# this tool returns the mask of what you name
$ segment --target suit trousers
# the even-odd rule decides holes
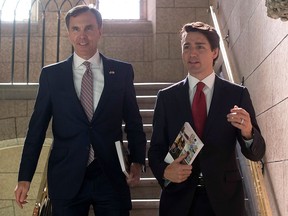
[[[190,211],[188,216],[216,216],[213,210],[208,197],[205,186],[197,186],[193,199],[191,206]]]
[[[52,204],[52,216],[88,216],[91,204],[94,210],[95,216],[129,216],[129,209],[121,209],[120,205],[119,198],[113,187],[110,183],[110,181],[102,170],[97,161],[96,158],[87,168],[86,175],[83,182],[82,187],[76,197],[72,199],[66,200],[61,200],[57,199],[51,200]],[[73,181],[73,179],[70,180]]]

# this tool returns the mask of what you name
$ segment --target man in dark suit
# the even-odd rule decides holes
[[[33,113],[29,124],[29,128],[25,142],[20,167],[18,181],[15,191],[16,202],[22,208],[26,201],[28,192],[37,164],[49,122],[52,117],[53,142],[48,167],[48,190],[52,205],[53,216],[81,216],[88,215],[89,207],[93,204],[95,215],[108,216],[127,216],[131,207],[131,200],[129,187],[139,183],[141,171],[145,161],[145,152],[146,140],[141,117],[137,103],[133,81],[133,69],[130,64],[107,58],[98,52],[97,45],[102,33],[102,18],[100,13],[94,8],[82,5],[72,8],[65,17],[69,39],[75,51],[73,55],[66,60],[43,68],[40,76],[39,89]],[[123,141],[122,122],[125,126],[124,130],[127,135],[131,164],[129,177],[125,178],[119,163],[115,146],[115,141]],[[91,82],[85,88],[91,91],[93,100],[88,102],[92,108],[91,117],[86,110],[87,102],[82,102],[83,79],[85,71],[90,71]],[[84,64],[85,60],[89,62],[88,66]],[[92,160],[88,159],[92,155]]]
[[[153,131],[150,148],[148,154],[150,167],[162,188],[160,203],[160,216],[244,216],[244,199],[241,176],[237,167],[235,148],[238,140],[243,155],[250,160],[257,161],[261,159],[265,152],[265,143],[256,121],[254,109],[247,88],[234,84],[222,79],[214,73],[213,66],[219,54],[219,36],[213,27],[201,22],[195,22],[184,25],[181,32],[182,57],[184,65],[188,72],[188,76],[183,80],[165,89],[159,91],[157,99],[153,121]],[[204,146],[193,163],[189,165],[181,163],[187,155],[181,156],[170,164],[165,163],[164,159],[172,143],[185,122],[189,122],[203,142]],[[192,114],[198,107],[191,106],[199,82],[204,83],[202,93],[204,93],[204,108],[198,109],[197,114]],[[201,120],[195,120],[203,109],[205,110],[203,132],[198,132],[198,124]]]

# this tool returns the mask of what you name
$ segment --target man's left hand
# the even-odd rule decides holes
[[[142,165],[138,163],[132,163],[130,166],[130,173],[128,178],[127,179],[127,184],[131,187],[133,187],[140,183],[141,172],[142,170]]]
[[[230,111],[230,112],[227,116],[227,120],[235,127],[236,127],[241,130],[242,137],[248,140],[253,138],[252,129],[252,125],[249,113],[246,110],[235,105]]]

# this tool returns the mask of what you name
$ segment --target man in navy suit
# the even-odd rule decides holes
[[[89,207],[93,205],[95,215],[108,216],[128,216],[131,208],[131,200],[129,186],[133,186],[139,183],[141,171],[145,161],[146,138],[143,129],[142,119],[140,115],[133,83],[134,73],[131,64],[107,58],[98,52],[97,45],[102,33],[102,16],[96,9],[84,5],[73,7],[68,13],[65,18],[69,39],[75,51],[73,55],[66,60],[43,68],[40,77],[38,94],[24,145],[20,167],[18,181],[15,191],[16,202],[22,208],[26,201],[30,185],[34,174],[50,120],[52,118],[53,141],[48,166],[48,190],[52,205],[52,216],[81,216],[88,215]],[[93,106],[94,112],[89,120],[80,100],[82,77],[87,68],[82,64],[86,61],[90,62],[93,79]],[[130,153],[130,175],[126,178],[121,169],[116,152],[115,141],[123,141],[122,122],[126,123],[123,131],[127,134],[128,146]],[[91,151],[94,160],[88,165],[88,159]]]
[[[155,108],[153,123],[153,133],[148,154],[150,167],[162,188],[160,203],[160,216],[244,216],[244,197],[241,176],[238,169],[235,151],[237,141],[239,142],[243,155],[250,160],[257,161],[263,157],[265,152],[265,143],[258,127],[253,106],[247,88],[229,82],[216,75],[213,70],[213,66],[219,54],[219,36],[213,27],[201,22],[184,24],[181,33],[182,59],[188,74],[185,79],[165,89],[159,91]],[[206,105],[205,114],[206,118],[202,135],[198,134],[203,142],[204,146],[193,163],[189,165],[181,163],[187,155],[180,156],[170,164],[165,163],[164,159],[169,149],[185,122],[189,122],[197,133],[196,126],[199,122],[195,120],[200,111],[192,116],[193,109],[191,105],[195,94],[198,81],[204,83],[203,91]]]

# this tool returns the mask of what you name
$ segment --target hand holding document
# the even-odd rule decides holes
[[[123,172],[126,176],[127,178],[129,177],[129,173],[130,165],[128,157],[128,151],[126,150],[124,145],[120,141],[116,141],[115,144],[118,156],[119,161]]]
[[[188,122],[185,122],[179,133],[170,148],[164,160],[166,162],[170,164],[171,163],[177,158],[182,155],[186,153],[187,153],[187,157],[182,161],[185,163],[191,165],[194,160],[204,145],[203,143],[197,135],[196,133]]]

